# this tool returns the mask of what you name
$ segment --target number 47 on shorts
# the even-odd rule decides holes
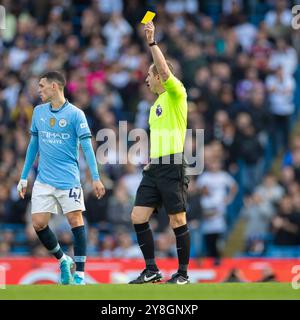
[[[70,198],[74,198],[74,201],[80,203],[81,193],[81,188],[71,188],[69,192],[69,196]]]

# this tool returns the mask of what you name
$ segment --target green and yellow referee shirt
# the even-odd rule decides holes
[[[151,108],[149,117],[150,133],[150,158],[157,158],[169,155],[183,152],[187,125],[187,93],[182,83],[172,74],[163,84],[165,91],[161,93]]]

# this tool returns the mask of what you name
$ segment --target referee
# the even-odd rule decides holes
[[[131,217],[137,235],[137,239],[145,260],[146,268],[131,284],[141,284],[151,282],[159,282],[162,278],[162,273],[158,270],[155,260],[153,235],[149,225],[149,219],[159,206],[164,206],[168,214],[171,226],[175,232],[178,258],[178,271],[166,282],[174,284],[185,284],[189,283],[187,272],[190,253],[190,237],[186,219],[186,195],[188,184],[188,179],[185,175],[185,168],[183,156],[183,152],[187,123],[187,95],[184,86],[172,73],[172,65],[165,59],[154,38],[155,27],[152,21],[145,25],[145,34],[154,62],[149,68],[146,83],[152,92],[159,96],[150,110],[149,122],[150,128],[150,163],[143,169],[143,178],[137,191],[135,203]]]

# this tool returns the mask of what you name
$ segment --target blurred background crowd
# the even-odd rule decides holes
[[[191,176],[188,204],[188,219],[192,237],[192,257],[214,257],[217,265],[223,255],[270,256],[300,256],[300,136],[299,123],[300,91],[300,31],[292,28],[292,7],[298,1],[222,0],[166,0],[151,3],[155,8],[156,41],[174,66],[176,76],[184,83],[188,93],[188,129],[205,129],[205,171],[198,176]],[[155,98],[145,85],[145,80],[151,60],[140,21],[149,7],[147,1],[127,0],[51,0],[45,1],[9,0],[0,2],[6,9],[6,29],[0,33],[0,256],[13,255],[47,256],[47,252],[39,243],[31,226],[30,203],[30,186],[25,201],[18,198],[16,187],[22,168],[30,135],[29,130],[33,108],[40,103],[37,92],[38,77],[47,70],[62,70],[67,77],[66,97],[85,112],[93,135],[95,153],[100,142],[95,139],[99,130],[109,128],[118,133],[119,121],[128,121],[127,129],[140,128],[148,130],[148,112]],[[88,255],[100,257],[141,257],[130,220],[135,194],[141,178],[142,165],[99,165],[100,174],[107,190],[105,198],[99,201],[93,195],[88,169],[81,154],[80,162],[81,176],[87,210],[85,216],[88,228]],[[167,217],[162,208],[152,221],[158,257],[176,257],[174,233],[167,226]],[[62,215],[54,217],[51,223],[64,250],[71,250],[72,237],[65,219]],[[36,175],[37,162],[30,174],[31,187]],[[121,155],[110,154],[116,160]]]

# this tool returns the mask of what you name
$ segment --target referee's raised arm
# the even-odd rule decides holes
[[[155,33],[155,28],[153,23],[152,21],[146,24],[145,23],[145,28],[144,28],[146,36],[147,41],[153,58],[154,65],[156,66],[158,73],[162,79],[164,83],[169,77],[171,73],[165,58],[159,47],[156,42],[154,37]]]

